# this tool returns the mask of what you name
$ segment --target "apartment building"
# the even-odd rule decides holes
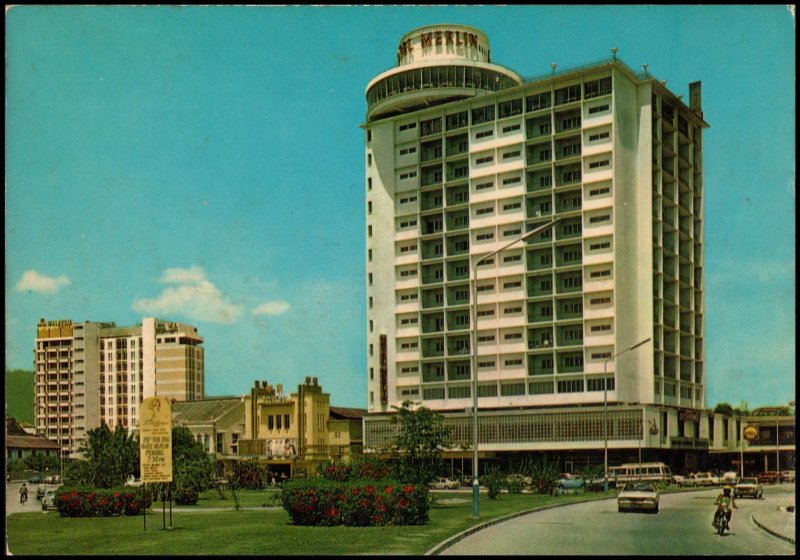
[[[139,326],[119,327],[112,323],[85,322],[77,323],[71,320],[39,321],[34,353],[36,426],[38,432],[59,443],[64,453],[75,454],[86,440],[88,431],[104,423],[113,429],[119,424],[135,431],[138,421],[138,406],[143,399],[152,396],[162,396],[179,401],[201,399],[204,395],[204,357],[203,340],[193,326],[146,317]]]
[[[379,449],[391,432],[387,413],[407,399],[445,413],[464,444],[472,441],[471,412],[476,375],[481,447],[489,453],[552,449],[583,450],[585,457],[603,448],[606,426],[612,426],[611,449],[670,448],[669,429],[680,424],[680,437],[701,438],[699,414],[705,407],[703,264],[703,129],[700,82],[689,84],[689,104],[650,74],[634,72],[614,55],[605,62],[528,79],[492,61],[488,37],[478,29],[461,25],[432,25],[410,31],[399,40],[397,64],[368,83],[365,134],[367,321],[367,399],[370,415],[365,422],[365,446]],[[521,238],[554,220],[559,221],[534,236]]]

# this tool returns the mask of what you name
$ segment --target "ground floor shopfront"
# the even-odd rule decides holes
[[[780,448],[778,453],[773,443],[771,460],[768,451],[770,436],[767,429],[759,430],[759,440],[749,440],[744,437],[745,428],[756,423],[752,418],[675,407],[615,404],[607,406],[563,407],[505,410],[480,410],[477,420],[477,438],[479,475],[497,467],[504,472],[516,472],[525,461],[545,459],[558,464],[561,472],[578,472],[589,466],[603,467],[607,451],[609,466],[640,462],[664,462],[676,474],[704,471],[736,471],[742,454],[745,458],[745,475],[773,469],[777,461],[783,470],[794,468],[794,416],[769,419],[773,426],[780,425]],[[475,418],[470,410],[456,413],[443,413],[444,423],[449,426],[455,445],[444,453],[445,473],[455,478],[472,475]],[[389,415],[373,415],[364,418],[365,453],[382,453],[387,449],[398,428]]]

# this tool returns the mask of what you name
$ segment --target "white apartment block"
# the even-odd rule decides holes
[[[699,411],[705,407],[703,271],[703,121],[699,81],[689,85],[689,105],[646,72],[638,75],[614,56],[606,62],[528,80],[491,61],[488,38],[480,30],[460,25],[430,25],[404,34],[397,52],[398,65],[372,79],[366,89],[365,151],[367,278],[367,401],[370,414],[388,413],[405,400],[417,401],[432,409],[449,413],[455,425],[460,412],[466,440],[473,379],[477,373],[478,406],[496,425],[527,434],[493,441],[487,430],[487,447],[530,449],[552,436],[538,435],[537,410],[557,408],[581,425],[563,439],[597,449],[598,419],[606,396],[615,410],[619,438],[635,445],[647,439],[647,422],[663,426],[662,435],[680,411]],[[472,372],[472,275],[475,262],[556,218],[554,227],[508,248],[477,267],[477,372]],[[384,416],[365,424],[365,446],[380,445]],[[701,436],[699,425],[682,428],[680,437]],[[616,354],[648,338],[649,342],[612,360]]]
[[[162,396],[179,401],[203,399],[204,395],[204,350],[201,345],[203,341],[193,326],[146,317],[139,326],[118,327],[113,323],[84,322],[75,324],[70,320],[47,321],[40,319],[34,351],[36,431],[60,443],[64,453],[76,454],[86,440],[88,431],[104,423],[113,429],[119,424],[133,431],[138,425],[139,405],[143,399],[152,396]]]

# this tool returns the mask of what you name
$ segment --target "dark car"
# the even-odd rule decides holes
[[[774,471],[765,471],[757,475],[758,481],[763,484],[773,484],[781,481],[781,473]]]
[[[35,473],[35,474],[30,475],[28,479],[28,483],[33,484],[38,484],[42,483],[43,480],[41,474],[39,474]]]

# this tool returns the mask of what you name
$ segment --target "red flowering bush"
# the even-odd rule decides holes
[[[289,481],[285,484],[281,496],[282,504],[295,525],[332,526],[336,525],[359,526],[382,525],[417,525],[426,524],[429,520],[429,510],[428,489],[427,485],[404,484],[389,480],[383,480],[377,484],[373,481],[362,480],[339,482],[321,478]]]
[[[55,503],[59,512],[62,517],[86,517],[123,515],[142,515],[143,509],[150,506],[151,500],[149,495],[145,503],[142,489],[100,489],[85,487],[61,487],[56,493]]]

